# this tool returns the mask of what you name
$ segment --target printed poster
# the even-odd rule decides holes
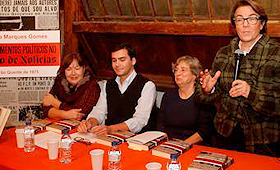
[[[59,0],[0,0],[0,30],[32,30],[36,29],[37,30],[49,29],[55,30],[59,29]]]
[[[0,77],[49,77],[56,76],[60,65],[60,30],[54,30],[52,31],[0,31]]]

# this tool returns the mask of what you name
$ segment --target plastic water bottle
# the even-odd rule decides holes
[[[35,150],[34,137],[34,130],[33,126],[32,126],[30,121],[28,121],[27,120],[26,125],[24,129],[24,151],[27,152],[31,152]]]
[[[69,134],[69,130],[67,129],[66,129],[62,131],[63,134],[61,138],[60,149],[59,161],[62,163],[68,164],[69,163],[72,161],[72,140]]]
[[[112,145],[109,151],[108,152],[108,162],[109,160],[108,166],[108,170],[121,170],[121,150],[119,148],[119,143],[116,141],[114,141],[110,144]]]
[[[178,155],[176,154],[171,154],[169,162],[167,164],[167,170],[181,170],[181,165],[179,161],[178,160]]]

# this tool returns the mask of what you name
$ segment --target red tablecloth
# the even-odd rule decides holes
[[[44,170],[91,170],[91,159],[89,154],[90,150],[98,148],[103,149],[105,152],[103,166],[103,170],[107,169],[108,158],[107,154],[109,147],[98,144],[93,144],[90,146],[78,143],[73,143],[73,161],[69,164],[63,164],[58,161],[58,159],[54,160],[49,160],[47,150],[37,147],[34,152],[26,153],[21,149],[17,148],[14,129],[8,129],[10,130],[5,130],[0,138],[0,170],[18,169],[19,170],[32,170],[30,169]],[[273,157],[252,154],[233,151],[219,149],[205,146],[195,145],[194,147],[179,157],[179,159],[182,165],[182,170],[186,170],[188,166],[195,157],[200,151],[211,151],[226,154],[234,159],[236,161],[227,169],[232,170],[280,170],[280,161]],[[127,144],[125,143],[120,146],[122,153],[122,170],[145,170],[145,165],[149,162],[160,162],[163,166],[162,170],[164,170],[168,159],[163,158],[151,155],[151,151],[136,151],[127,148]]]

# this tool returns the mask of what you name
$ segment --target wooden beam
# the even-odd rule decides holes
[[[140,34],[155,34],[178,35],[191,35],[214,36],[235,36],[235,30],[231,25],[229,20],[202,20],[194,22],[106,22],[84,21],[73,21],[73,31],[77,33],[119,33]],[[273,37],[280,37],[280,22],[269,22],[268,25],[268,34]]]
[[[199,35],[222,36],[228,36],[233,35],[234,31],[231,27],[229,23],[220,23],[218,24],[208,23],[177,22],[119,22],[103,22],[81,21],[77,21],[73,22],[73,32],[82,33],[121,33],[144,34],[156,34],[179,35]]]
[[[64,16],[65,25],[64,32],[64,54],[66,54],[74,52],[78,52],[78,39],[75,33],[73,33],[72,26],[72,22],[76,19],[79,7],[80,7],[81,0],[74,0],[69,3],[69,2],[65,0],[64,3],[65,10],[64,11],[65,15]]]

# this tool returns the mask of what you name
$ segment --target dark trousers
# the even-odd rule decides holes
[[[211,143],[212,143],[214,147],[216,147],[229,150],[236,150],[241,152],[245,152],[245,137],[242,129],[240,125],[238,123],[235,128],[233,130],[229,137],[225,137],[216,132],[216,134],[213,138]]]
[[[213,146],[216,147],[229,150],[236,150],[241,152],[245,152],[246,151],[245,144],[245,137],[242,129],[240,125],[238,123],[236,126],[229,137],[225,137],[217,133],[212,141]],[[278,143],[273,143],[264,145],[260,145],[258,144],[254,145],[254,153],[262,155],[265,155],[275,157],[280,157],[280,141],[276,142]]]
[[[255,153],[257,154],[266,155],[274,157],[278,157],[279,159],[280,155],[280,141],[276,142],[278,143],[273,143],[265,145],[255,145]]]

